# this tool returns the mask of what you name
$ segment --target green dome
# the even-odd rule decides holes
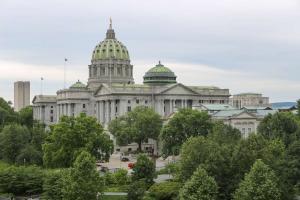
[[[119,41],[115,38],[115,33],[112,27],[111,20],[109,28],[106,33],[106,37],[104,41],[100,42],[95,48],[92,55],[92,61],[99,60],[115,59],[124,60],[130,60],[129,58],[129,54],[127,48]]]
[[[144,83],[157,84],[165,84],[176,83],[176,75],[168,68],[163,65],[159,62],[156,66],[147,71],[145,75],[144,76]]]
[[[101,60],[114,58],[115,59],[125,60],[129,60],[129,54],[127,49],[122,43],[115,39],[105,39],[105,40],[99,43],[95,48],[92,55],[92,60]]]
[[[79,80],[71,86],[70,85],[70,89],[75,89],[82,88],[86,88],[86,85],[81,82]]]

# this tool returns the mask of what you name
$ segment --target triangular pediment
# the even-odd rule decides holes
[[[98,95],[102,95],[111,94],[111,90],[110,89],[107,85],[103,84],[101,84],[95,92],[94,95],[97,96]]]
[[[160,94],[168,94],[185,95],[192,95],[199,94],[190,88],[179,83],[180,84],[176,84],[160,92]]]
[[[232,116],[231,118],[236,118],[243,119],[247,118],[245,119],[253,119],[257,118],[256,115],[253,114],[245,111],[245,112],[240,113]]]

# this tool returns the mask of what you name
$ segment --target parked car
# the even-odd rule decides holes
[[[122,162],[126,162],[130,161],[130,158],[127,156],[121,156],[121,160]]]

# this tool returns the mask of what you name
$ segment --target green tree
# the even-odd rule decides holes
[[[134,181],[138,180],[143,179],[145,180],[147,184],[152,184],[155,177],[155,165],[153,161],[148,158],[145,154],[139,154],[136,162],[133,168],[132,180]]]
[[[85,150],[92,154],[96,159],[101,160],[108,160],[113,150],[113,143],[107,134],[103,132],[103,128],[97,121],[95,118],[86,116],[85,114],[81,114],[80,116],[76,117],[69,117],[65,116],[60,119],[60,122],[52,127],[52,130],[47,138],[45,143],[43,146],[44,155],[43,156],[44,164],[48,167],[70,167],[78,154],[83,150]]]
[[[12,124],[10,125],[6,125],[0,134],[0,152],[2,159],[10,163],[15,163],[18,156],[30,141],[30,133],[26,127],[16,124]]]
[[[180,190],[182,184],[178,182],[169,181],[171,182],[167,182],[157,183],[153,185],[149,188],[147,196],[149,199],[158,200],[174,200],[178,199],[179,190]]]
[[[189,179],[195,170],[200,166],[206,170],[209,175],[213,177],[217,183],[219,187],[219,191],[218,193],[219,199],[230,199],[231,191],[231,184],[233,175],[237,172],[232,170],[231,161],[232,154],[233,150],[233,144],[229,144],[227,145],[218,143],[210,138],[206,138],[202,136],[198,136],[190,138],[182,145],[181,154],[178,173],[179,179],[183,182]]]
[[[7,124],[15,122],[16,124],[18,121],[18,115],[13,109],[8,102],[7,102],[2,98],[0,96],[0,130]]]
[[[288,145],[300,136],[297,135],[297,130],[299,127],[296,118],[296,116],[291,113],[283,112],[278,112],[272,115],[270,114],[264,118],[258,127],[258,132],[266,138],[270,139],[279,138],[287,145]]]
[[[54,170],[56,171],[51,170],[46,173],[43,184],[43,190],[42,199],[49,200],[62,200],[63,196],[62,192],[63,184],[63,180],[66,173],[66,170]]]
[[[213,177],[210,177],[207,173],[203,168],[199,167],[194,173],[191,178],[191,179],[187,181],[181,189],[179,194],[180,198],[178,199],[183,200],[215,200],[217,199],[218,187]]]
[[[132,142],[133,141],[131,133],[131,128],[129,125],[128,118],[126,115],[117,118],[113,120],[109,123],[108,129],[111,134],[115,136],[116,140],[116,143],[121,146],[125,146]]]
[[[210,169],[212,165],[207,165],[206,169],[208,173],[215,178],[219,187],[219,199],[231,199],[232,187],[232,177],[234,177],[237,171],[233,170],[231,159],[236,145],[240,142],[241,138],[241,134],[239,130],[232,127],[221,122],[215,122],[213,126],[213,130],[208,134],[207,139],[212,141],[218,144],[221,153],[219,155],[219,164],[216,166],[220,166],[220,168],[216,168],[218,170],[213,170],[211,174],[211,170],[215,168]]]
[[[142,200],[144,196],[145,193],[149,187],[149,185],[144,181],[146,180],[140,179],[142,180],[138,180],[131,183],[128,190],[127,199],[130,200]]]
[[[181,157],[179,167],[179,176],[182,181],[186,181],[191,177],[193,173],[198,167],[200,165],[212,174],[216,175],[221,173],[224,168],[223,164],[225,160],[222,154],[220,146],[215,142],[209,140],[202,136],[194,137],[188,139],[182,146],[181,153]]]
[[[45,127],[38,123],[36,123],[32,126],[30,130],[31,133],[30,140],[20,152],[16,158],[16,162],[19,164],[30,164],[43,165],[43,157],[42,144],[44,143],[46,136]]]
[[[284,177],[281,177],[282,171],[282,163],[284,162],[285,154],[285,145],[279,139],[273,140],[267,140],[261,135],[256,135],[252,134],[246,139],[241,140],[237,146],[236,144],[234,151],[232,155],[232,164],[231,168],[232,173],[231,180],[228,184],[230,189],[229,189],[231,193],[235,191],[238,185],[245,175],[250,169],[257,159],[261,159],[265,163],[271,167],[277,174],[276,174],[280,179],[281,182],[284,182]],[[282,187],[286,187],[283,184]]]
[[[115,182],[119,185],[124,185],[128,183],[129,183],[128,171],[124,169],[120,169],[112,175],[114,175]]]
[[[213,125],[212,131],[208,133],[208,138],[216,142],[221,145],[228,145],[232,146],[236,144],[240,141],[241,137],[241,132],[237,129],[229,125],[227,125],[222,122],[216,121]]]
[[[19,116],[21,125],[24,125],[28,127],[28,128],[32,128],[33,126],[33,110],[31,106],[26,106],[28,107],[22,108],[19,112]]]
[[[296,141],[289,146],[287,150],[287,154],[284,167],[284,173],[286,180],[287,181],[283,183],[286,185],[293,189],[288,191],[288,192],[292,194],[293,194],[296,192],[297,192],[299,196],[300,192],[300,146],[300,140]]]
[[[234,195],[234,199],[237,200],[254,200],[252,199],[259,200],[280,200],[281,198],[281,192],[278,186],[278,180],[273,170],[272,170],[265,164],[260,160],[257,160],[252,167],[249,173],[245,175],[245,179],[240,183],[239,187],[235,193]]]
[[[103,191],[103,182],[101,179],[99,174],[96,169],[96,163],[94,159],[91,154],[86,151],[82,151],[78,156],[75,161],[74,166],[70,171],[71,172],[64,177],[62,190],[63,200],[85,200],[87,199],[92,200],[96,200],[98,195]]]
[[[180,109],[169,121],[163,128],[160,136],[162,141],[163,149],[163,153],[167,155],[178,154],[182,144],[190,137],[195,136],[206,136],[211,130],[213,125],[210,116],[205,112],[201,112],[196,110],[188,109]]]
[[[42,147],[48,135],[48,134],[45,130],[45,125],[38,123],[34,123],[33,127],[31,131],[31,139],[30,143],[37,151],[41,152],[43,151]]]
[[[44,175],[43,171],[39,168],[34,166],[27,166],[29,167],[22,166],[18,167],[14,166],[9,166],[5,168],[0,170],[0,192],[3,193],[11,193],[15,195],[23,195],[40,194],[42,191],[42,186]]]
[[[33,145],[27,144],[20,152],[16,158],[16,163],[18,164],[33,165],[33,164],[40,165],[40,167],[43,163],[43,156],[42,152],[35,149]]]
[[[133,111],[129,112],[124,116],[119,119],[113,120],[109,125],[109,129],[110,133],[114,135],[117,139],[118,144],[125,145],[132,142],[136,142],[138,144],[138,148],[141,152],[142,148],[141,147],[143,142],[147,142],[149,138],[150,139],[157,140],[161,130],[162,126],[162,120],[159,114],[156,113],[153,109],[143,106],[137,106]]]

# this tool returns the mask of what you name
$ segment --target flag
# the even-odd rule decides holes
[[[66,57],[65,59],[64,59],[66,63],[68,60]]]

